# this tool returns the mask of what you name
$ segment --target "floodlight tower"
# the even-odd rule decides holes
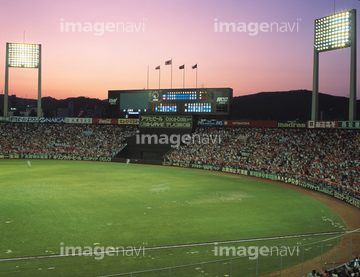
[[[318,120],[318,98],[319,76],[319,53],[347,47],[351,47],[350,85],[349,112],[349,121],[354,121],[356,118],[356,74],[357,69],[356,60],[356,10],[342,12],[318,19],[315,20],[314,49],[313,81],[312,103],[311,120]]]
[[[6,55],[5,78],[4,103],[4,116],[8,116],[8,85],[9,67],[22,68],[38,68],[38,92],[37,113],[37,117],[41,117],[41,44],[15,43],[6,43]]]

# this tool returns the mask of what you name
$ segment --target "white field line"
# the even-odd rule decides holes
[[[89,256],[103,254],[116,253],[120,253],[124,252],[133,251],[136,253],[136,251],[147,250],[157,250],[164,249],[181,248],[199,246],[203,246],[225,244],[233,243],[250,242],[261,241],[282,239],[295,238],[314,236],[330,235],[343,234],[348,232],[342,231],[337,231],[333,232],[329,232],[315,233],[305,234],[291,235],[272,237],[259,238],[247,239],[234,240],[224,241],[208,242],[200,243],[182,244],[178,245],[158,246],[150,247],[141,247],[137,249],[135,248],[131,249],[127,249],[115,250],[117,249],[106,251],[99,251],[91,252],[87,251],[83,254],[82,252],[62,255],[60,254],[49,255],[29,256],[22,257],[4,258],[0,259],[0,262],[30,260],[40,259],[57,258],[76,256]]]

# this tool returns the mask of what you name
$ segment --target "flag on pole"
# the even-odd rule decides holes
[[[171,65],[172,64],[172,60],[167,60],[166,62],[165,60],[165,65]]]
[[[184,69],[184,65],[185,67],[184,63],[183,65],[179,66],[179,69]]]
[[[196,69],[197,68],[197,64],[196,63],[193,67],[192,65],[192,69]]]
[[[155,70],[160,70],[160,65],[156,67]]]

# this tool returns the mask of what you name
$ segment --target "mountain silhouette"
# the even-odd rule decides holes
[[[233,98],[232,113],[232,119],[265,120],[311,120],[311,114],[312,92],[308,90],[293,90],[295,91],[263,92],[255,94],[235,97]],[[348,120],[349,98],[319,93],[319,119],[326,120]],[[357,120],[359,117],[360,101],[357,101]]]
[[[239,96],[233,97],[231,119],[262,120],[311,120],[311,112],[312,92],[308,90],[293,90],[291,91],[263,92],[250,95]],[[94,117],[95,113],[99,117],[107,117],[107,113],[108,103],[107,99],[103,100],[81,96],[59,100],[51,97],[42,97],[42,107],[45,117],[56,117],[58,109],[68,108],[70,101],[74,108],[74,117],[80,116],[83,117]],[[319,93],[319,119],[326,120],[348,120],[349,99],[350,98]],[[13,96],[9,96],[10,101],[13,101],[14,105],[30,106],[35,107],[37,102],[35,99],[18,98]],[[4,96],[0,94],[0,115],[2,115],[3,103]],[[358,99],[357,104],[357,114],[356,118],[360,120],[360,102]],[[90,111],[99,111],[96,113]]]

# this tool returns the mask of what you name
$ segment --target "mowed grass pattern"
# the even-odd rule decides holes
[[[0,258],[60,254],[60,242],[67,246],[124,246],[145,247],[230,240],[343,230],[345,226],[340,217],[328,207],[313,199],[297,192],[256,180],[244,178],[240,176],[188,169],[128,164],[34,160],[30,169],[24,160],[0,160]],[[141,259],[121,260],[121,267],[118,262],[109,262],[110,257],[94,263],[94,257],[68,257],[66,261],[61,261],[59,271],[51,273],[52,276],[71,276],[71,271],[77,276],[96,276],[95,272],[106,274],[132,271],[192,263],[193,259],[184,259],[179,250],[162,250],[161,255],[172,254],[155,262],[149,254]],[[20,274],[33,270],[43,269],[42,263],[48,264],[48,261],[28,261],[26,262],[2,262],[0,266],[9,274],[13,271],[13,276],[28,276]],[[200,262],[218,258],[200,254],[195,261]],[[169,189],[156,191],[152,188],[165,183]],[[51,261],[54,265],[59,262]]]

